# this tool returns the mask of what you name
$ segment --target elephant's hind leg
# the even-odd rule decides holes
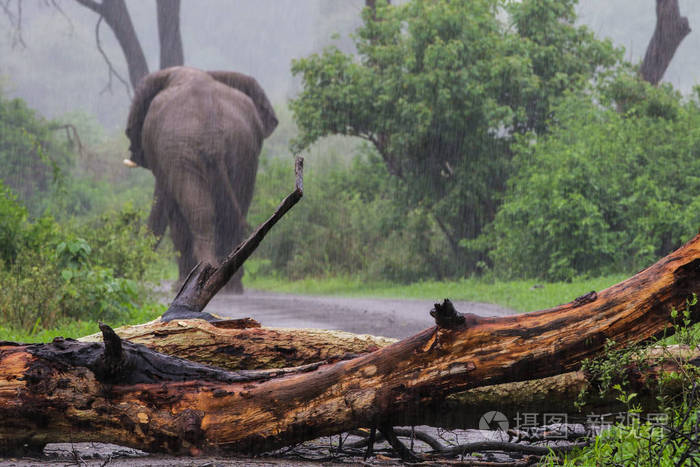
[[[168,189],[176,203],[179,212],[190,233],[191,254],[195,262],[204,261],[214,265],[218,264],[215,248],[215,204],[211,192],[211,182],[202,169],[190,163],[180,167],[173,167]],[[180,250],[181,255],[185,255],[186,251]]]
[[[171,212],[170,223],[170,231],[173,245],[178,253],[179,282],[182,282],[197,263],[193,255],[193,251],[192,247],[193,243],[192,236],[186,221],[182,215],[179,208],[175,207]]]

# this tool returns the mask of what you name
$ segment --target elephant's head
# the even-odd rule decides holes
[[[172,67],[149,74],[142,79],[136,89],[127,122],[126,134],[130,142],[131,162],[139,166],[150,168],[142,147],[142,128],[151,103],[158,93],[165,89],[173,82],[179,73],[188,69],[182,67]],[[217,81],[246,94],[253,102],[257,111],[262,127],[264,137],[267,138],[276,128],[278,121],[272,106],[263,90],[255,79],[247,75],[235,72],[219,71],[212,71],[207,73]],[[125,161],[125,165],[132,165]]]

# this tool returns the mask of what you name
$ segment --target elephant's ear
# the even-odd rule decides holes
[[[252,77],[241,73],[224,71],[209,71],[208,73],[216,80],[228,86],[239,90],[249,96],[255,105],[260,116],[263,126],[263,131],[266,138],[272,133],[278,124],[278,120],[271,104],[262,88],[256,80]]]
[[[142,79],[137,85],[127,121],[126,134],[130,141],[131,160],[142,167],[149,168],[144,156],[142,145],[142,127],[151,102],[158,93],[166,87],[173,70],[172,67],[149,74]]]

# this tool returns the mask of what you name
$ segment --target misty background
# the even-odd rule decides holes
[[[292,184],[289,153],[300,150],[307,158],[305,202],[279,225],[247,264],[248,278],[273,276],[291,279],[346,277],[409,282],[470,276],[561,280],[631,271],[674,249],[697,231],[697,163],[700,150],[700,103],[691,94],[700,74],[697,53],[700,35],[693,31],[681,41],[660,86],[640,81],[637,71],[618,62],[619,57],[635,65],[641,61],[657,24],[654,0],[584,0],[576,7],[577,23],[569,13],[575,0],[512,2],[416,2],[385,10],[406,13],[402,23],[380,22],[401,35],[380,46],[382,57],[399,58],[399,67],[384,62],[380,74],[366,66],[369,51],[353,35],[366,38],[373,16],[362,22],[367,0],[182,0],[179,20],[185,64],[207,70],[233,70],[256,77],[274,106],[280,123],[263,147],[248,224],[263,222]],[[19,199],[6,195],[9,211],[33,221],[48,214],[79,240],[95,230],[89,223],[137,226],[152,206],[154,177],[147,169],[127,170],[121,162],[130,155],[124,129],[133,89],[110,74],[109,62],[123,79],[130,82],[125,56],[110,26],[77,0],[26,0],[0,3],[0,112],[0,131],[1,180]],[[453,33],[448,24],[458,24],[461,32],[491,24],[499,33],[485,42],[471,42],[466,32],[457,38],[465,53],[443,68],[460,72],[438,80],[443,67],[431,65],[412,74],[413,44],[409,25],[435,29],[436,44]],[[151,73],[161,67],[156,1],[125,2]],[[679,5],[692,30],[700,21],[700,3],[682,0]],[[33,241],[48,243],[29,231],[30,240],[7,251],[10,264],[19,264],[17,251],[35,252]],[[506,17],[505,8],[529,12],[532,28]],[[167,237],[157,256],[173,260]],[[73,145],[72,127],[79,133],[83,148]],[[511,66],[523,59],[525,75]],[[595,37],[577,30],[577,25],[586,25]],[[518,50],[509,57],[505,39]],[[337,46],[342,53],[326,53],[328,46]],[[18,220],[8,232],[25,229]],[[488,5],[488,15],[479,17],[482,5]],[[494,112],[491,102],[506,102]],[[510,73],[491,75],[502,66]],[[363,56],[353,56],[357,42]],[[604,85],[606,72],[616,75]]]
[[[183,0],[181,8],[181,27],[186,65],[205,69],[233,70],[252,75],[259,81],[276,107],[281,107],[299,91],[299,80],[292,77],[290,70],[291,61],[321,50],[332,43],[345,51],[352,50],[351,32],[361,23],[362,0]],[[78,110],[94,115],[108,131],[122,131],[130,102],[123,84],[113,79],[109,90],[108,69],[96,46],[95,31],[98,15],[72,0],[58,0],[61,12],[47,2],[32,0],[22,2],[22,45],[7,16],[0,14],[0,86],[7,97],[20,97],[47,118],[55,118]],[[655,25],[654,0],[583,0],[578,7],[579,23],[587,25],[600,38],[609,37],[615,45],[625,47],[625,59],[635,63],[642,59]],[[663,79],[684,93],[690,93],[700,74],[700,35],[694,30],[681,44]],[[151,71],[157,70],[159,52],[155,2],[128,0],[127,5]],[[103,49],[121,76],[128,80],[124,56],[110,28],[104,22],[100,28],[100,39]],[[680,10],[689,20],[692,29],[700,28],[700,3],[692,0],[680,0]]]

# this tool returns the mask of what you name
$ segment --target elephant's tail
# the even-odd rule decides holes
[[[232,187],[231,181],[228,176],[229,172],[224,160],[221,158],[216,158],[219,162],[219,176],[223,178],[222,183],[225,188],[226,194],[230,201],[239,225],[241,226],[241,230],[245,232],[245,231],[249,230],[249,226],[245,217],[240,203],[238,197]]]

